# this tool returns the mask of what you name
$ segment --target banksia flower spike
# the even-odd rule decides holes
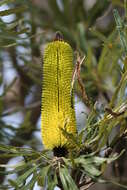
[[[43,73],[42,96],[42,104],[41,121],[42,137],[44,146],[49,149],[58,150],[63,149],[68,147],[69,141],[63,134],[62,130],[60,129],[65,127],[65,121],[66,123],[66,130],[67,132],[72,134],[76,134],[76,125],[75,112],[73,104],[73,99],[71,91],[71,84],[73,68],[73,53],[72,49],[69,44],[63,41],[60,34],[58,32],[54,41],[49,43],[45,49],[43,59]]]

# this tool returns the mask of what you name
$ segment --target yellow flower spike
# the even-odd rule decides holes
[[[43,59],[43,74],[42,97],[42,102],[41,123],[42,137],[44,146],[48,149],[57,149],[57,150],[63,147],[68,147],[69,141],[63,134],[61,128],[64,128],[65,124],[66,120],[67,121],[66,128],[67,133],[76,134],[76,125],[75,112],[73,104],[73,99],[71,96],[71,84],[73,68],[73,54],[72,49],[69,44],[61,40],[60,34],[57,34],[55,41],[49,43],[45,49]]]

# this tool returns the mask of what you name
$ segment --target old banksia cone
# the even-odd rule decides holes
[[[59,150],[61,148],[67,148],[69,144],[69,139],[66,138],[61,129],[65,127],[65,122],[66,124],[66,130],[68,133],[75,134],[76,132],[76,127],[75,112],[73,104],[73,98],[71,92],[71,84],[73,68],[73,53],[72,49],[69,44],[63,41],[60,34],[57,33],[54,41],[49,43],[45,49],[43,59],[43,72],[42,95],[42,104],[41,121],[42,137],[44,146],[49,149]]]

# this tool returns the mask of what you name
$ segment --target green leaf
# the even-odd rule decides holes
[[[17,184],[14,180],[8,179],[9,184],[16,189],[18,189],[18,185]]]
[[[15,0],[3,0],[0,2],[0,6],[2,6],[4,4],[15,2],[17,1]]]
[[[8,48],[17,46],[18,44],[14,42],[15,43],[6,44],[8,45],[4,44],[5,45],[0,45],[0,48]]]
[[[127,54],[127,43],[125,34],[124,29],[124,24],[120,16],[119,15],[118,11],[115,9],[114,8],[113,14],[114,12],[114,16],[116,23],[117,29],[119,33],[121,44],[125,53]]]
[[[89,176],[95,178],[93,177],[98,177],[103,173],[92,164],[82,164],[82,165],[87,173],[87,174],[91,175]]]
[[[78,190],[78,189],[75,183],[69,173],[69,171],[64,165],[64,168],[60,168],[59,170],[60,178],[64,188],[64,190],[69,190],[67,189],[72,190]]]
[[[25,180],[35,171],[36,171],[37,167],[37,166],[38,165],[34,166],[28,170],[22,175],[19,176],[16,180],[17,181],[15,181],[18,186],[22,184],[24,181]]]
[[[43,167],[40,171],[39,178],[38,179],[38,183],[40,186],[44,186],[45,180],[49,170],[51,166],[50,165]]]
[[[67,183],[63,172],[65,171],[61,168],[60,167],[59,173],[60,177],[64,190],[68,190],[69,188]]]
[[[2,11],[0,11],[0,16],[6,16],[12,14],[24,12],[27,8],[26,6],[22,6],[15,8]]]
[[[38,178],[38,174],[36,174],[34,173],[32,178],[27,185],[25,185],[19,190],[33,190],[35,184]]]
[[[48,179],[47,182],[47,187],[48,185],[47,190],[54,190],[54,189],[56,186],[58,182],[57,179],[56,172],[53,177],[51,173],[50,177],[48,174],[47,179]]]

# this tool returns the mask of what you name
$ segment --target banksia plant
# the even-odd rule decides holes
[[[73,99],[73,95],[71,92],[71,84],[73,68],[73,53],[72,49],[68,43],[64,42],[61,36],[61,34],[57,33],[56,36],[55,40],[47,45],[44,52],[43,74],[42,97],[42,105],[41,120],[42,136],[43,142],[46,148],[51,149],[53,149],[55,154],[60,154],[63,150],[63,154],[66,150],[66,148],[71,146],[67,139],[64,135],[61,129],[65,129],[68,133],[75,134],[76,132],[76,125],[74,105]]]
[[[112,187],[106,187],[112,189],[116,189],[113,185],[118,185],[123,189],[127,189],[126,171],[127,143],[127,71],[126,67],[127,59],[127,35],[126,31],[127,11],[127,0],[124,1],[125,10],[121,17],[118,11],[114,9],[114,21],[111,15],[113,6],[120,7],[122,11],[123,1],[106,1],[102,4],[97,0],[91,8],[82,0],[76,1],[73,0],[63,1],[58,5],[58,1],[25,1],[25,8],[24,1],[2,0],[0,6],[4,4],[8,4],[4,11],[0,10],[0,46],[1,50],[0,55],[1,70],[0,111],[1,116],[0,125],[0,190],[7,190],[12,189],[19,190],[35,190],[37,185],[42,189],[50,190],[54,190],[56,186],[63,190],[88,190],[93,185],[97,183],[111,183]],[[65,42],[58,33],[53,41],[47,44],[43,55],[43,80],[41,80],[40,49],[56,29],[62,31],[65,40],[69,43]],[[78,101],[75,106],[78,111],[76,124],[75,116],[73,87],[75,82],[75,92],[77,99],[84,103],[86,107],[82,109]],[[41,117],[41,130],[44,149],[40,140],[39,142],[37,123],[40,116],[40,103],[42,104]],[[8,85],[9,78],[6,76],[9,68],[13,68],[16,73],[16,78]],[[75,67],[73,70],[73,51],[71,47],[77,51],[77,57]],[[4,21],[1,16],[8,16],[13,13],[14,21]],[[14,101],[10,102],[9,106],[5,98],[9,94],[13,94]],[[16,119],[18,114],[14,115],[17,111],[23,114],[22,121]],[[113,165],[113,170],[106,170],[111,162]],[[8,123],[8,116],[16,117],[12,121]],[[17,95],[17,85],[20,89]],[[99,189],[95,185],[92,189]],[[83,118],[79,118],[80,113]],[[15,126],[17,120],[19,124]],[[42,100],[41,97],[41,88],[42,90]]]

